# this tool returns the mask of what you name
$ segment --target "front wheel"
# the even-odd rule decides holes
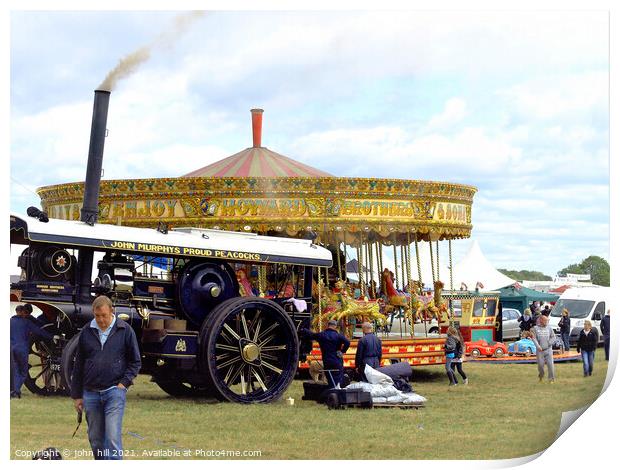
[[[210,389],[219,397],[229,401],[243,403],[264,403],[276,401],[291,384],[297,368],[299,353],[299,342],[295,327],[289,315],[276,303],[267,299],[255,297],[244,297],[226,300],[214,309],[203,324],[200,331],[200,365]]]
[[[494,351],[494,357],[496,358],[500,358],[504,356],[504,351],[500,348],[499,348]]]
[[[528,357],[532,355],[533,351],[528,347],[525,352],[525,356]]]
[[[473,358],[478,358],[481,354],[479,349],[475,348],[471,350],[471,353],[470,353]]]

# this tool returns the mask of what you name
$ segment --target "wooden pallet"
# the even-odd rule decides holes
[[[393,403],[373,403],[373,408],[390,408],[413,409],[418,409],[426,406],[424,403],[415,404]]]

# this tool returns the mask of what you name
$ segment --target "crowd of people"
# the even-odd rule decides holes
[[[85,411],[88,424],[88,435],[95,458],[122,458],[121,430],[127,390],[141,368],[140,354],[135,334],[131,327],[114,315],[112,303],[108,297],[100,296],[93,303],[93,320],[85,326],[80,335],[71,386],[71,393],[75,408],[79,413]],[[21,398],[21,389],[27,377],[30,346],[33,336],[49,342],[59,339],[44,330],[38,320],[32,316],[32,305],[17,305],[15,314],[10,321],[11,357],[11,398]],[[549,310],[533,303],[519,319],[523,336],[531,338],[536,347],[539,381],[543,381],[546,371],[549,382],[554,384],[555,372],[552,349],[556,336],[549,324]],[[344,379],[343,356],[351,345],[350,340],[338,331],[338,322],[330,319],[325,330],[317,333],[302,328],[301,335],[319,342],[325,373],[330,387],[341,387]],[[451,325],[447,330],[445,345],[445,369],[451,387],[458,385],[457,372],[465,385],[470,380],[463,369],[465,344],[459,329]],[[354,365],[361,380],[365,380],[364,370],[367,365],[375,369],[380,367],[382,359],[382,342],[373,331],[373,325],[367,322],[362,325],[363,336],[358,342]],[[582,356],[584,376],[592,376],[596,348],[599,341],[598,332],[587,319],[575,347]],[[609,360],[610,326],[609,309],[599,324],[604,341],[605,357]],[[567,349],[570,332],[570,313],[565,308],[560,323],[560,334]],[[101,365],[85,368],[85,363]],[[119,366],[114,368],[105,367],[113,363]]]

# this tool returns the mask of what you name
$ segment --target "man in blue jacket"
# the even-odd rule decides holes
[[[123,449],[121,436],[122,432],[122,421],[125,407],[127,390],[138,373],[141,366],[140,352],[135,334],[132,328],[122,320],[115,317],[111,300],[104,295],[96,298],[92,305],[94,318],[80,333],[71,383],[71,396],[74,400],[75,407],[78,412],[85,411],[88,425],[88,435],[94,458],[98,460],[122,460]]]
[[[48,332],[41,329],[31,318],[29,313],[33,310],[29,310],[23,305],[18,305],[15,310],[17,314],[10,318],[11,376],[11,398],[21,398],[21,389],[27,377],[28,371],[28,359],[31,339],[38,337],[47,341],[52,340],[53,336]]]
[[[355,360],[355,366],[362,380],[366,381],[366,377],[364,372],[366,364],[377,370],[381,365],[382,353],[382,342],[373,332],[372,325],[368,322],[364,322],[362,325],[362,329],[364,336],[358,341]]]
[[[317,341],[320,346],[324,370],[330,387],[333,388],[337,385],[340,386],[343,378],[343,357],[350,345],[350,341],[344,336],[337,331],[337,322],[334,320],[329,320],[327,329],[319,333],[314,333],[307,329],[303,329],[302,333],[311,339]]]

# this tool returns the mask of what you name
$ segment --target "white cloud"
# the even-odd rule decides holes
[[[429,128],[434,129],[448,127],[462,121],[466,115],[466,104],[464,100],[459,98],[452,98],[445,103],[444,110],[439,114],[432,117],[428,125]]]

